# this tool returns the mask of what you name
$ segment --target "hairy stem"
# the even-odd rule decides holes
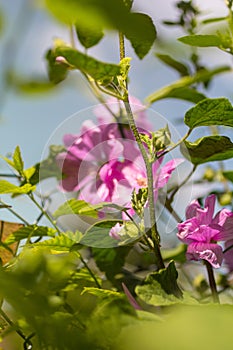
[[[137,143],[145,164],[147,174],[148,188],[148,200],[149,208],[150,222],[150,226],[149,235],[150,235],[154,245],[154,251],[158,268],[159,269],[164,268],[164,265],[160,249],[160,237],[157,228],[155,214],[154,192],[153,183],[152,163],[150,162],[146,151],[141,140],[140,135],[136,126],[131,108],[129,102],[128,95],[124,102],[128,118],[129,125]]]

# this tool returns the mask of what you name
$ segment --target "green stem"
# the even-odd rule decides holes
[[[218,303],[220,303],[219,296],[218,294],[215,280],[212,266],[208,261],[204,260],[204,263],[206,267],[208,275],[209,283],[212,295],[213,301],[213,302]]]
[[[27,195],[29,196],[29,197],[32,201],[48,220],[57,231],[59,235],[60,233],[61,235],[61,232],[57,225],[56,224],[56,223],[48,214],[41,205],[37,202],[32,193]]]
[[[122,32],[119,32],[119,42],[120,56],[120,60],[124,59],[125,57],[125,49],[124,36]]]
[[[160,238],[159,234],[157,230],[155,214],[154,192],[153,183],[152,163],[150,162],[146,151],[141,140],[140,135],[136,126],[131,108],[128,97],[127,95],[124,102],[128,118],[129,125],[137,143],[145,164],[147,176],[148,186],[148,202],[149,206],[150,226],[149,235],[150,235],[154,245],[154,251],[158,268],[159,269],[164,268],[164,264],[161,253],[160,248]]]

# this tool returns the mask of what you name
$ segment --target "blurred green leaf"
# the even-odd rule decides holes
[[[0,180],[0,193],[3,194],[27,194],[35,190],[36,188],[37,187],[30,185],[32,184],[26,184],[21,187],[19,187],[5,180]]]
[[[130,20],[136,22],[134,23],[138,23],[138,27],[141,28],[142,33],[146,34],[142,37],[138,37],[136,33],[133,31],[125,29],[124,33],[127,39],[130,40],[131,44],[134,49],[135,52],[140,59],[143,59],[147,54],[150,50],[156,38],[157,34],[156,29],[151,18],[147,15],[142,13],[131,13],[131,18]]]
[[[233,171],[223,171],[223,174],[225,178],[232,182],[233,182]]]
[[[183,98],[185,97],[185,93],[187,94],[188,91],[188,100],[192,99],[191,95],[191,91],[183,90],[184,94],[183,96],[182,93],[182,89],[186,88],[196,83],[204,82],[208,81],[213,77],[216,75],[230,70],[231,68],[227,66],[222,66],[212,70],[204,70],[200,71],[193,76],[186,76],[181,78],[173,83],[170,84],[156,91],[150,95],[146,98],[146,102],[147,104],[151,104],[157,101],[177,94],[177,93]],[[196,101],[197,98],[197,94],[194,93],[194,97]],[[199,97],[201,100],[202,96],[200,93]]]
[[[188,35],[190,36],[185,36],[178,39],[180,41],[185,44],[192,45],[190,46],[205,47],[221,47],[222,42],[221,41],[220,37],[219,37],[216,35]]]
[[[187,76],[189,75],[189,71],[188,67],[184,64],[176,60],[170,56],[165,54],[156,53],[156,57],[161,61],[170,67],[176,70],[182,76]]]
[[[126,297],[122,294],[118,292],[106,289],[103,289],[91,287],[84,287],[82,294],[87,293],[91,294],[98,297],[98,298],[102,299],[106,299],[106,298],[110,300],[110,299],[121,298],[121,299]]]
[[[89,204],[83,200],[78,200],[73,198],[69,200],[63,204],[54,212],[53,216],[56,218],[61,217],[59,216],[67,215],[71,214],[80,215],[90,216],[96,218],[98,217],[98,214],[94,206],[93,206]]]
[[[94,46],[102,39],[104,35],[102,27],[93,23],[89,25],[81,25],[77,22],[75,26],[76,32],[79,40],[82,45],[87,49]]]
[[[30,226],[26,226],[22,227],[8,236],[4,243],[8,245],[14,243],[14,242],[18,242],[24,239],[26,239],[30,237],[36,237],[53,236],[55,235],[57,231],[54,229],[50,227],[34,225],[28,225]]]
[[[194,164],[196,165],[206,163],[206,162],[224,160],[228,159],[233,158],[233,144],[228,137],[216,135],[217,136],[209,136],[203,137],[199,139],[194,142],[185,141],[180,147],[182,154]]]
[[[190,109],[186,112],[184,120],[185,124],[189,126],[192,129],[199,126],[221,125],[233,127],[233,109],[232,105],[228,99],[224,98],[215,98],[213,99],[206,99],[200,102],[195,106]]]
[[[187,87],[183,87],[185,88],[179,88],[175,89],[169,93],[167,94],[166,98],[174,98],[188,101],[193,103],[197,103],[204,99],[206,99],[206,96],[202,93],[193,88]]]

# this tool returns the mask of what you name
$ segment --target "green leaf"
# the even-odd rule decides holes
[[[232,182],[233,182],[233,171],[223,171],[223,174],[225,178]]]
[[[147,104],[151,104],[157,101],[168,97],[172,97],[174,93],[175,94],[179,93],[179,89],[187,88],[188,87],[196,83],[204,82],[208,81],[214,76],[221,73],[231,70],[231,68],[227,66],[222,66],[212,70],[203,70],[197,73],[193,76],[189,76],[183,77],[173,83],[170,84],[156,91],[150,95],[146,98],[146,102]],[[188,100],[190,100],[191,99],[190,92],[188,95]],[[184,94],[183,99],[185,96]],[[201,100],[201,95],[200,98]]]
[[[117,224],[121,220],[104,220],[99,222],[98,222],[90,227],[86,232],[82,238],[80,242],[82,244],[89,247],[104,248],[108,248],[117,247],[119,242],[118,241],[118,240],[112,238],[109,234],[111,228]]]
[[[58,46],[55,50],[55,55],[64,57],[70,66],[83,72],[86,74],[90,75],[93,79],[97,81],[102,80],[106,80],[111,81],[115,77],[120,74],[120,65],[102,62],[97,60],[70,47],[64,46]]]
[[[182,294],[183,294],[177,284],[177,279],[178,275],[173,260],[168,266],[168,267],[161,270],[148,275],[142,285],[136,287],[136,293],[142,300],[148,304],[156,306],[177,304],[182,302]]]
[[[184,122],[192,129],[199,126],[221,125],[233,127],[233,108],[231,104],[228,99],[224,98],[215,98],[213,99],[206,99],[200,102],[195,106],[188,110],[185,115]]]
[[[29,226],[25,226],[10,234],[4,242],[5,244],[9,245],[16,242],[20,241],[29,237],[36,237],[53,236],[55,235],[57,231],[55,229],[48,227],[44,226],[30,225]]]
[[[56,218],[60,217],[60,216],[72,214],[79,215],[91,216],[92,217],[98,218],[98,214],[94,206],[92,206],[83,200],[71,199],[70,199],[59,207],[55,212],[53,215]]]
[[[181,63],[170,56],[165,54],[161,54],[157,53],[156,55],[158,58],[160,60],[167,65],[172,68],[176,70],[182,76],[188,76],[189,74],[189,70],[187,66],[182,63]]]
[[[76,23],[75,27],[78,38],[81,44],[87,49],[94,46],[102,39],[104,35],[103,30],[101,26],[94,23],[92,23],[89,25],[83,25],[79,23]]]
[[[130,28],[125,30],[124,33],[127,39],[130,40],[131,44],[134,49],[135,52],[140,59],[144,58],[150,50],[156,38],[157,34],[156,29],[151,18],[147,15],[142,13],[131,13],[130,21],[137,23],[139,28],[141,28],[141,33],[140,38],[135,31],[130,30],[132,29]]]
[[[14,152],[13,156],[14,168],[19,172],[17,173],[22,174],[24,169],[24,163],[22,158],[21,153],[19,146],[17,146]]]
[[[216,22],[227,20],[228,17],[224,16],[226,17],[223,17],[209,18],[202,21],[203,24],[215,23]]]
[[[55,55],[54,51],[50,49],[51,50],[48,50],[45,57],[47,61],[47,67],[49,80],[54,84],[57,84],[63,81],[66,77],[68,73],[69,65],[65,62],[62,60],[57,60],[57,55]]]
[[[3,194],[27,194],[35,190],[36,188],[37,187],[30,185],[32,184],[26,184],[21,187],[19,187],[5,180],[0,180],[0,193]]]
[[[166,98],[174,98],[188,101],[193,103],[197,103],[204,99],[206,99],[206,96],[195,89],[194,88],[186,87],[182,87],[184,88],[179,88],[175,89],[169,93],[167,94]]]
[[[47,248],[52,251],[65,252],[70,251],[74,244],[76,244],[80,242],[82,235],[79,231],[73,232],[68,231],[52,238],[38,243],[33,244],[32,247],[36,247],[41,246],[45,248]]]
[[[196,165],[201,164],[212,161],[227,160],[225,159],[233,158],[233,144],[228,137],[216,135],[217,136],[211,136],[203,137],[199,139],[194,142],[185,141],[180,147],[182,154],[194,164]]]
[[[98,297],[98,298],[103,299],[110,299],[121,298],[121,299],[126,297],[122,294],[118,292],[106,289],[102,289],[91,287],[85,287],[82,293],[82,294],[87,293],[91,294]]]
[[[134,223],[125,221],[119,234],[120,238],[116,239],[112,238],[109,234],[111,229],[118,223],[122,224],[122,220],[103,220],[96,223],[89,228],[85,233],[80,243],[87,246],[91,247],[102,248],[109,248],[126,245],[129,245],[141,238],[142,234]],[[143,226],[142,229],[143,231]]]
[[[185,44],[192,45],[190,46],[205,47],[220,47],[222,43],[221,44],[221,39],[216,35],[188,35],[190,36],[185,36],[178,39],[180,41]]]
[[[46,93],[54,89],[54,84],[42,78],[41,79],[37,78],[30,78],[32,79],[18,81],[16,85],[14,85],[20,93],[29,94],[39,94]],[[50,80],[54,80],[54,77],[53,79]]]
[[[132,248],[124,246],[126,247],[110,248],[92,248],[92,253],[95,261],[99,269],[105,273],[108,280],[115,284],[115,276],[121,273],[122,273],[122,268],[125,262],[126,257],[131,249]]]

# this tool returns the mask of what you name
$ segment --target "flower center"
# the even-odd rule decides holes
[[[140,178],[136,178],[138,179],[136,180],[138,185],[141,187],[147,187],[147,179],[144,177],[138,177]]]

